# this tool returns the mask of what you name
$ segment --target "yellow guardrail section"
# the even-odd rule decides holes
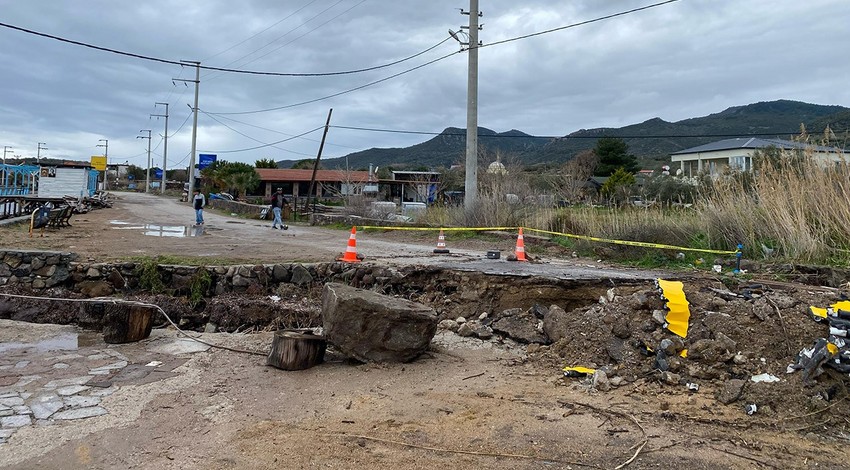
[[[739,252],[735,250],[718,250],[693,248],[662,244],[654,243],[609,239],[544,230],[526,227],[521,227],[528,232],[534,232],[582,240],[605,243],[651,248],[666,249],[726,255],[733,255]],[[469,227],[465,228],[407,227],[379,226],[358,226],[360,230],[369,229],[390,230],[413,231],[437,231],[442,230],[447,232],[454,231],[508,231],[519,230],[520,227]]]

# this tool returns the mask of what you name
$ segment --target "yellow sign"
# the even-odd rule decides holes
[[[107,157],[103,156],[91,156],[91,164],[94,169],[98,171],[102,171],[106,170],[107,162]]]

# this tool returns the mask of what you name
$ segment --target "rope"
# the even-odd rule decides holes
[[[131,300],[108,298],[104,297],[88,299],[74,299],[34,296],[4,293],[0,293],[1,296],[26,299],[84,303],[95,302],[130,305],[145,307],[152,307],[159,311],[174,328],[182,335],[192,340],[211,347],[228,351],[247,354],[263,356],[267,356],[267,354],[262,352],[232,348],[207,342],[182,330],[168,315],[162,308],[155,304]]]

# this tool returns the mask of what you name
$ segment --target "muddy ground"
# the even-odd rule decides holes
[[[91,379],[108,382],[111,393],[99,403],[108,414],[70,421],[36,420],[14,432],[0,447],[0,468],[434,468],[614,468],[628,463],[629,468],[846,468],[850,431],[847,375],[829,369],[806,384],[801,372],[785,373],[799,351],[827,334],[826,326],[815,322],[806,312],[808,305],[827,306],[842,297],[841,289],[671,271],[666,278],[683,279],[692,314],[687,337],[665,361],[666,371],[659,370],[657,352],[662,341],[676,338],[652,316],[664,306],[652,281],[638,280],[544,288],[516,279],[516,304],[481,300],[499,297],[485,285],[447,286],[451,281],[426,272],[409,291],[386,292],[432,305],[446,321],[461,316],[495,326],[506,308],[520,308],[530,330],[539,332],[551,304],[568,314],[546,328],[564,336],[551,344],[529,344],[498,331],[487,340],[455,334],[449,321],[439,330],[430,351],[412,363],[385,365],[351,363],[332,350],[325,364],[305,371],[285,372],[266,367],[262,356],[204,347],[181,349],[173,328],[156,329],[150,340],[128,345],[104,345],[97,336],[69,327],[0,320],[0,392],[35,398],[53,378],[84,377],[102,363],[85,363],[107,351],[127,357],[125,369]],[[82,216],[73,230],[50,233],[47,238],[28,240],[19,229],[3,229],[4,245],[70,249],[96,261],[124,252],[194,256],[232,251],[233,259],[257,260],[280,255],[287,244],[273,245],[259,227],[204,237],[205,250],[191,237],[170,239],[114,228],[111,222],[158,207],[155,221],[177,224],[183,214],[139,201]],[[269,348],[271,333],[258,323],[230,327],[240,333],[193,333],[206,342],[264,354]],[[315,324],[319,310],[316,286],[306,290],[282,292],[279,309]],[[290,246],[307,260],[336,254],[339,231],[292,227],[309,234],[310,255],[304,255],[305,247]],[[71,332],[85,337],[69,351],[40,350],[40,341]],[[584,366],[605,371],[605,381],[563,376],[563,366]],[[219,298],[220,305],[251,305],[266,302],[267,296]],[[433,247],[411,243],[392,253],[418,255]],[[236,240],[254,236],[261,248],[248,254]],[[181,306],[139,293],[136,298],[163,303],[168,311],[179,311]],[[231,218],[208,213],[208,225],[229,224]],[[500,242],[495,239],[465,247],[473,253]],[[209,317],[188,317],[187,327],[201,328]],[[768,373],[780,381],[756,384],[751,377]],[[395,233],[378,242],[398,245]],[[746,414],[747,404],[759,405],[756,414]],[[689,350],[687,359],[677,356],[681,346]]]

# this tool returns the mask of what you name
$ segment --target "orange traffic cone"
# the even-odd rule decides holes
[[[433,251],[433,253],[438,254],[447,254],[451,252],[446,248],[445,238],[443,229],[440,230],[436,247]]]
[[[356,226],[352,226],[351,233],[348,242],[347,248],[345,252],[343,257],[336,259],[340,261],[351,263],[355,263],[361,261],[357,258],[356,249]]]
[[[527,262],[528,260],[525,255],[524,242],[523,232],[523,228],[519,226],[519,232],[517,240],[515,252],[516,256],[516,260],[519,261]]]

